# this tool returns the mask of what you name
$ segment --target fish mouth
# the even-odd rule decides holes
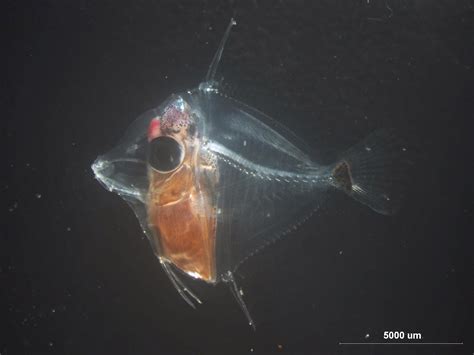
[[[109,163],[108,161],[104,160],[99,157],[94,162],[91,167],[93,171],[95,177],[108,191],[113,191],[113,185],[111,179],[113,175],[114,169],[113,164]]]
[[[93,172],[95,177],[106,190],[116,193],[123,197],[133,197],[143,202],[148,188],[147,167],[146,162],[138,159],[130,158],[111,159],[105,155],[97,158],[91,166]]]

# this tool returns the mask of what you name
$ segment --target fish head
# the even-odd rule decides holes
[[[217,170],[203,148],[203,117],[193,103],[191,95],[184,94],[171,96],[158,107],[143,114],[131,125],[116,147],[98,158],[92,167],[96,177],[107,189],[118,194],[131,205],[152,245],[155,252],[161,261],[173,265],[190,276],[210,282],[216,282],[215,256],[216,210],[215,187],[217,180]]]
[[[145,203],[148,195],[150,171],[163,178],[169,179],[185,165],[196,171],[200,169],[200,162],[197,158],[200,145],[200,139],[197,131],[198,115],[192,112],[191,107],[182,95],[173,94],[157,107],[142,114],[129,126],[122,137],[113,148],[98,157],[92,165],[92,169],[97,180],[108,190],[116,193],[127,200],[136,199]]]

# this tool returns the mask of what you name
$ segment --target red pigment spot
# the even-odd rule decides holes
[[[159,118],[154,118],[150,123],[148,130],[148,141],[150,141],[155,138],[159,136],[161,132],[160,131],[160,123]]]

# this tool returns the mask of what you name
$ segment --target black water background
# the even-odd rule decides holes
[[[2,144],[4,153],[1,185],[4,219],[0,244],[0,354],[97,354],[226,353],[261,353],[422,354],[472,354],[473,275],[471,222],[473,213],[472,176],[473,2],[373,1],[354,2],[148,2],[3,2],[4,63]],[[180,299],[161,270],[130,209],[116,196],[105,191],[93,178],[89,166],[96,156],[112,147],[132,119],[173,93],[195,86],[202,78],[231,14],[238,19],[222,64],[226,82],[235,84],[236,95],[265,110],[308,142],[317,158],[328,159],[379,127],[395,127],[407,138],[418,159],[404,210],[394,218],[381,217],[342,196],[335,196],[326,209],[295,233],[243,266],[239,279],[258,327],[256,334],[248,326],[226,287],[210,288],[194,285],[206,302],[194,312]],[[384,330],[421,331],[426,342],[466,342],[464,346],[353,347],[337,345],[341,342],[381,341]]]

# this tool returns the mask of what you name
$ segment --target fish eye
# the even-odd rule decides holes
[[[174,138],[167,136],[161,136],[154,139],[150,142],[148,162],[153,169],[165,173],[170,172],[174,170],[182,163],[184,156],[184,152],[181,144],[177,142]]]

